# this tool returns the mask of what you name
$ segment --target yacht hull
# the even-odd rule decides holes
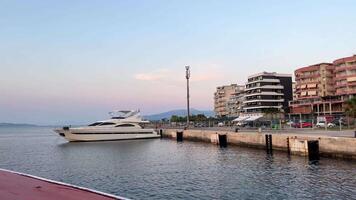
[[[125,130],[120,131],[106,130],[89,130],[81,129],[77,130],[69,129],[55,129],[54,131],[64,138],[70,142],[74,142],[97,141],[105,141],[122,140],[145,139],[156,138],[160,138],[160,134],[159,136],[153,129],[131,130],[133,131]]]

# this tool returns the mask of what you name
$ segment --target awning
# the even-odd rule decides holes
[[[243,121],[249,118],[249,116],[239,116],[239,117],[233,120],[233,122],[236,122]]]
[[[315,96],[317,93],[317,91],[308,91],[308,95],[313,96]]]
[[[317,84],[308,84],[307,87],[310,88],[316,88],[317,86]]]
[[[258,116],[252,116],[245,120],[248,121],[254,121],[263,117],[260,115],[256,115]]]

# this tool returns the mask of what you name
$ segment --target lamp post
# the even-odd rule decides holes
[[[190,114],[190,107],[189,103],[190,105],[189,98],[190,98],[189,91],[189,86],[190,70],[190,66],[185,66],[186,72],[187,88],[187,123],[186,127],[188,128],[189,126],[189,122],[190,122],[189,118]]]

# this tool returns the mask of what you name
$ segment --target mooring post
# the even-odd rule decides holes
[[[218,142],[220,147],[227,147],[227,134],[218,134],[218,139],[219,141]]]
[[[183,140],[183,131],[178,131],[177,130],[176,135],[177,142],[182,142]]]
[[[163,130],[161,129],[159,130],[160,138],[163,138]]]
[[[320,159],[319,152],[319,141],[317,140],[311,140],[307,142],[308,146],[308,153],[309,161],[313,161],[318,160]]]
[[[271,152],[272,150],[272,135],[270,133],[269,138],[270,136],[269,143],[269,148]]]
[[[271,134],[267,134],[265,135],[266,149],[267,153],[271,153],[272,151],[272,135]]]
[[[290,141],[288,136],[287,138],[287,151],[289,155],[290,153]]]

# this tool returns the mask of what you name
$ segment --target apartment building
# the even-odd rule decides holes
[[[349,98],[355,95],[356,93],[356,55],[354,55],[350,57],[347,57],[335,60],[333,63],[335,67],[335,83],[336,95],[340,95],[344,98]]]
[[[236,90],[235,92],[230,98],[227,103],[227,107],[228,113],[229,111],[228,117],[236,117],[240,115],[243,111],[243,107],[244,93],[245,86],[243,85],[239,85]]]
[[[297,99],[296,90],[296,82],[292,82],[292,90],[293,96],[292,100],[296,100]]]
[[[293,96],[292,91],[292,75],[286,74],[271,73],[267,72],[263,72],[248,77],[248,82],[246,83],[245,94],[245,98],[243,102],[243,108],[246,114],[252,114],[257,113],[262,114],[269,111],[274,110],[279,111],[283,113],[289,112],[289,106],[288,102],[292,100]]]
[[[333,76],[334,76],[334,67],[332,63],[321,63],[305,67],[295,70],[296,92],[296,99],[302,99],[320,97],[324,97],[334,95],[335,91]]]
[[[354,56],[338,59],[331,63],[322,63],[301,68],[295,71],[296,83],[296,99],[290,102],[290,115],[306,115],[306,117],[319,116],[339,116],[343,115],[345,106],[344,103],[347,99],[356,94],[356,56]]]
[[[216,116],[219,117],[234,117],[238,116],[242,109],[242,102],[244,91],[245,86],[243,85],[231,84],[232,85],[228,85],[217,87],[216,93],[215,91],[214,96],[214,111]]]

